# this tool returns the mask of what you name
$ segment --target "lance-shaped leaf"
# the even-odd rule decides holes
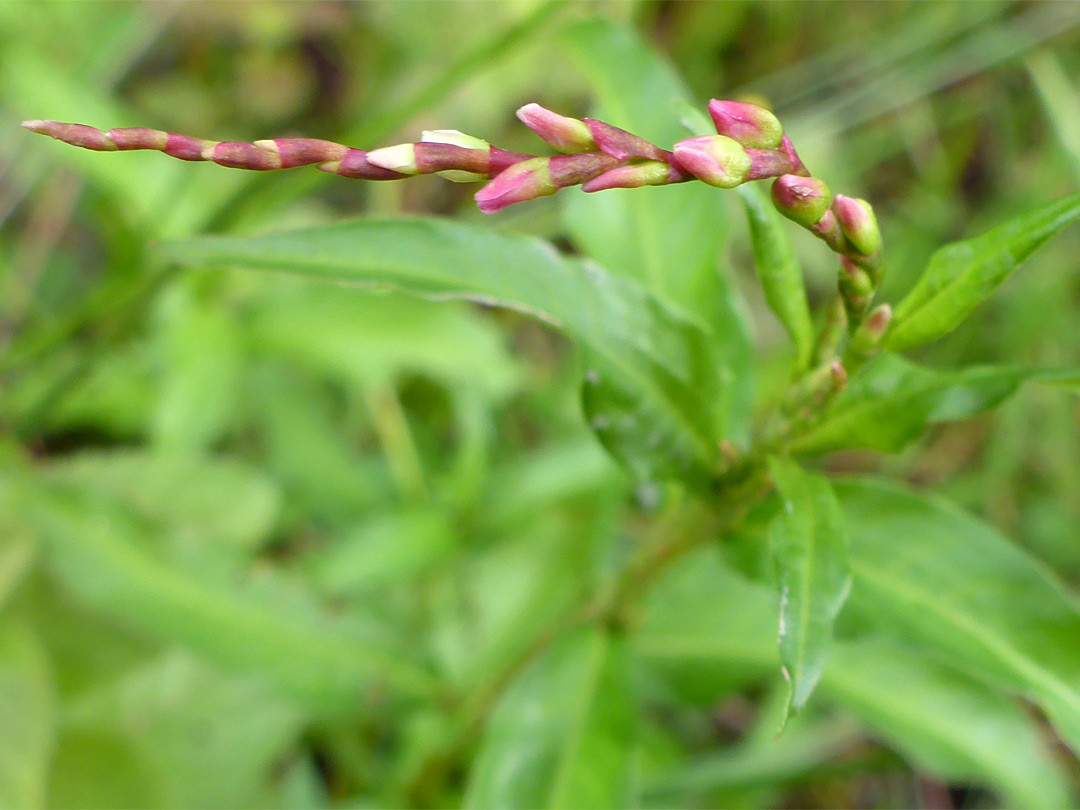
[[[834,622],[850,591],[851,579],[849,568],[846,528],[840,507],[828,479],[804,470],[790,459],[771,458],[769,468],[784,505],[769,527],[780,594],[779,639],[782,670],[791,687],[789,709],[797,711],[803,707],[821,677],[832,641]]]
[[[702,477],[712,470],[722,432],[720,415],[724,367],[703,329],[631,281],[614,277],[597,266],[566,259],[539,240],[438,220],[360,220],[331,226],[246,238],[209,237],[167,245],[168,256],[188,265],[222,264],[259,269],[287,271],[332,281],[401,290],[437,299],[458,298],[517,310],[552,325],[583,346],[597,364],[589,378],[618,391],[619,420],[630,416],[652,429],[641,434],[647,439],[655,431],[664,440],[656,444],[620,442],[607,444],[631,468],[654,476]]]
[[[55,743],[57,713],[55,688],[46,653],[29,627],[6,618],[0,626],[0,806],[7,808],[32,808],[45,806],[47,774]]]
[[[851,536],[851,564],[854,577],[853,605],[875,621],[892,625],[957,666],[980,678],[992,680],[1026,695],[1041,707],[1074,750],[1080,750],[1080,610],[1075,595],[1067,593],[1047,569],[993,529],[945,502],[881,483],[851,482],[836,486],[847,517]]]
[[[1080,217],[1080,191],[1028,212],[980,236],[947,245],[935,252],[918,283],[896,308],[893,328],[886,339],[886,347],[897,352],[938,339],[954,329],[972,309],[984,300],[1037,249],[1065,226]]]
[[[263,600],[223,591],[157,559],[150,552],[146,528],[115,502],[67,487],[47,484],[28,473],[20,473],[9,482],[17,487],[26,524],[41,536],[46,558],[61,584],[85,603],[148,635],[181,644],[212,661],[235,670],[259,673],[284,693],[323,711],[341,711],[360,704],[371,689],[387,685],[405,696],[427,696],[434,688],[435,680],[427,671],[384,643],[372,643],[333,626],[328,616],[315,617],[270,605]]]
[[[623,642],[596,628],[587,628],[558,640],[549,651],[506,692],[489,720],[469,781],[464,806],[478,808],[595,808],[628,806],[631,756],[635,744],[637,710],[631,697]]]
[[[797,453],[817,453],[842,448],[864,448],[898,452],[930,425],[964,419],[995,407],[1011,395],[1027,380],[1070,386],[1080,385],[1080,371],[1020,368],[1013,366],[977,366],[954,371],[939,371],[920,366],[897,355],[883,354],[868,364],[819,420],[792,441],[790,448]]]
[[[1069,804],[1067,781],[1041,738],[1041,729],[1016,702],[970,677],[942,665],[918,649],[885,637],[835,643],[820,684],[821,695],[853,711],[887,744],[902,753],[915,767],[952,781],[990,786],[1014,806],[1056,807]],[[706,707],[716,705],[717,697],[733,683],[771,676],[775,667],[775,648],[770,628],[776,621],[776,598],[771,588],[745,580],[721,563],[718,549],[705,549],[674,565],[649,593],[642,621],[631,642],[653,675],[658,674],[684,698]],[[673,774],[657,779],[667,795],[678,778]],[[731,770],[723,769],[718,776],[728,778]],[[773,760],[772,767],[783,767],[783,761]]]
[[[813,327],[802,272],[776,210],[759,189],[748,184],[737,189],[747,212],[756,270],[761,281],[767,304],[780,321],[795,346],[798,366],[802,368],[808,364],[813,347]]]

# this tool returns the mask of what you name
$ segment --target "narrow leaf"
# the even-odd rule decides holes
[[[837,486],[851,532],[852,569],[855,580],[853,603],[873,620],[895,627],[977,677],[991,679],[1022,693],[1039,704],[1074,750],[1080,750],[1080,613],[1075,596],[1068,594],[1046,569],[996,531],[945,502],[881,483],[851,482]]]
[[[53,679],[45,652],[29,627],[19,623],[8,621],[0,625],[0,806],[7,808],[37,808],[45,806],[47,773],[55,741],[56,711]]]
[[[1080,373],[1068,370],[1036,369],[1005,366],[975,366],[956,371],[939,371],[920,366],[897,355],[883,354],[867,365],[815,424],[793,440],[789,448],[798,453],[818,453],[841,448],[865,448],[897,453],[930,425],[965,419],[995,407],[1009,397],[1027,380],[1069,386],[1080,382]]]
[[[850,591],[851,577],[849,569],[846,527],[838,502],[827,479],[804,470],[789,459],[771,458],[769,467],[784,505],[769,528],[780,590],[779,639],[782,670],[791,687],[789,709],[797,711],[803,708],[821,677],[832,641],[834,622]]]
[[[722,430],[720,413],[724,368],[705,331],[631,281],[614,277],[597,266],[566,259],[538,240],[445,221],[396,219],[359,221],[278,234],[245,238],[209,237],[167,245],[167,255],[185,264],[225,264],[258,269],[287,271],[327,280],[400,290],[434,298],[458,298],[518,310],[552,325],[577,341],[603,366],[594,370],[618,392],[620,409],[638,414],[669,441],[652,446],[615,441],[607,445],[624,464],[660,476],[702,477],[713,467]]]
[[[946,245],[934,254],[918,283],[895,309],[893,327],[886,339],[887,348],[899,352],[938,339],[954,329],[972,309],[985,299],[1046,241],[1080,216],[1080,191],[1028,212],[978,237]]]
[[[423,670],[380,646],[332,629],[328,622],[318,622],[206,584],[155,559],[147,550],[148,540],[140,525],[114,503],[63,487],[46,485],[25,475],[18,482],[27,523],[40,534],[55,574],[68,589],[88,604],[152,636],[179,643],[220,664],[240,671],[262,673],[284,693],[302,699],[320,709],[339,711],[359,703],[373,683],[386,683],[406,695],[425,695],[433,686],[433,679]]]
[[[745,185],[737,188],[747,213],[756,269],[762,285],[767,304],[780,321],[795,346],[798,367],[803,368],[809,363],[814,339],[809,307],[801,270],[776,210],[757,186]]]
[[[835,643],[820,684],[822,695],[853,710],[890,746],[904,754],[915,766],[945,779],[991,787],[1015,806],[1058,806],[1068,803],[1066,780],[1041,741],[1039,726],[1012,700],[894,640],[881,638]],[[739,577],[721,562],[719,552],[708,548],[675,565],[650,592],[641,624],[632,639],[633,647],[652,673],[660,675],[683,696],[705,707],[714,706],[736,673],[741,680],[770,677],[776,663],[769,625],[776,625],[776,597],[770,588]]]
[[[623,643],[598,629],[588,628],[558,640],[543,658],[508,690],[490,719],[470,778],[464,806],[479,808],[599,808],[628,806],[629,769],[635,733],[637,711],[631,699]]]

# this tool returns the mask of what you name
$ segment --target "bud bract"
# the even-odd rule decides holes
[[[562,153],[571,153],[596,150],[597,146],[585,123],[580,120],[560,115],[544,108],[540,104],[530,103],[517,110],[517,117],[547,143]]]
[[[882,242],[880,233],[873,210],[867,201],[837,194],[832,206],[844,234],[853,247],[862,255],[875,255],[881,248]]]
[[[675,160],[686,170],[707,184],[722,188],[733,188],[745,182],[752,168],[752,162],[745,149],[737,141],[722,135],[690,138],[677,143],[674,148]]]
[[[615,188],[637,188],[645,186],[668,184],[672,175],[671,167],[668,163],[659,161],[649,161],[641,163],[619,166],[583,183],[583,190],[588,193]]]
[[[816,178],[803,177],[793,174],[779,176],[772,186],[772,198],[775,206],[781,214],[805,227],[810,228],[819,222],[828,210],[831,199],[829,190],[825,183]]]
[[[850,347],[853,352],[866,355],[872,352],[879,346],[892,318],[892,311],[889,304],[883,303],[873,309],[859,326],[852,338]]]
[[[416,175],[418,171],[414,144],[408,143],[373,150],[366,153],[367,161],[372,165],[406,175]]]
[[[748,103],[713,99],[709,104],[709,112],[715,124],[718,133],[733,139],[746,148],[773,149],[780,147],[783,134],[782,125],[773,113],[762,107]]]

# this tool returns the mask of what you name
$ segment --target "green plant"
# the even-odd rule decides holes
[[[382,785],[387,800],[432,803],[467,761],[466,806],[615,806],[685,800],[723,783],[725,760],[663,770],[671,751],[640,730],[638,703],[645,698],[695,700],[686,670],[701,669],[706,683],[742,682],[775,673],[761,735],[791,724],[779,743],[797,768],[826,741],[850,739],[852,727],[814,713],[815,688],[853,711],[905,755],[946,779],[985,781],[1016,804],[1069,803],[1067,780],[1042,748],[1035,725],[1010,697],[1030,700],[1071,750],[1080,750],[1080,609],[1051,572],[995,530],[944,501],[886,481],[828,475],[813,461],[827,452],[858,449],[900,452],[931,426],[972,417],[1004,402],[1025,383],[1080,387],[1080,370],[976,364],[942,371],[900,355],[948,335],[1041,245],[1080,215],[1080,193],[1043,205],[982,235],[943,246],[897,306],[874,302],[887,266],[874,213],[866,202],[832,194],[809,174],[774,117],[759,106],[725,101],[709,105],[719,135],[706,135],[676,84],[645,50],[604,29],[591,32],[596,59],[622,60],[657,79],[614,123],[651,129],[648,140],[596,119],[569,119],[529,104],[518,117],[566,155],[544,158],[499,149],[459,133],[432,133],[419,142],[370,152],[307,139],[217,143],[145,129],[109,130],[34,120],[25,127],[98,151],[151,149],[248,170],[314,165],[338,175],[379,181],[435,172],[467,172],[491,180],[475,197],[486,214],[575,185],[614,196],[613,212],[572,197],[571,228],[586,256],[562,254],[540,240],[443,219],[372,219],[252,236],[208,236],[165,243],[160,254],[170,266],[250,268],[514,310],[565,334],[580,354],[581,405],[586,424],[629,475],[647,531],[633,549],[624,549],[599,514],[571,528],[586,541],[523,557],[520,566],[543,565],[545,578],[573,586],[492,600],[489,622],[502,623],[500,600],[513,604],[512,614],[472,657],[467,646],[434,665],[370,628],[348,628],[349,643],[305,618],[281,621],[264,599],[221,595],[174,572],[139,545],[139,521],[87,500],[72,485],[102,471],[63,469],[44,482],[25,460],[16,466],[16,501],[57,551],[61,571],[97,572],[74,590],[151,635],[160,630],[226,667],[262,674],[271,689],[312,710],[344,751],[350,745],[335,718],[341,709],[378,703],[384,690],[408,715],[392,774]],[[454,558],[440,499],[478,537],[496,536],[529,483],[511,478],[504,491],[509,515],[499,515],[500,496],[455,498],[452,483],[431,497],[395,402],[369,392],[408,512],[404,549],[365,540],[368,554],[352,577],[348,550],[318,560],[316,577],[330,595],[364,588],[392,571],[429,571]],[[693,180],[739,190],[764,298],[791,342],[782,379],[756,409],[750,348],[734,297],[700,243],[712,225],[711,188],[653,190]],[[795,254],[775,209],[819,237],[841,260],[834,297],[821,303],[816,326]],[[588,477],[594,467],[571,454],[553,459],[557,478]],[[643,790],[629,776],[638,744],[653,767]],[[118,491],[145,475],[134,461],[134,471],[116,471]],[[772,205],[748,182],[773,178]],[[598,484],[618,505],[626,482]],[[450,580],[425,595],[445,600],[459,584]],[[662,145],[682,125],[693,131],[667,151]],[[427,628],[452,642],[457,629],[450,623]],[[334,296],[293,285],[284,294]],[[383,570],[376,561],[386,554],[403,556]]]

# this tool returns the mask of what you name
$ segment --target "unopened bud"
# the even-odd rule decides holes
[[[883,303],[873,309],[858,328],[852,338],[850,346],[851,351],[863,355],[870,354],[878,348],[891,321],[892,311],[889,304]]]
[[[831,200],[831,195],[826,184],[817,178],[805,177],[793,174],[779,176],[772,186],[772,199],[777,210],[786,217],[810,229],[821,220],[828,210]]]
[[[759,149],[774,149],[780,146],[783,133],[782,125],[773,113],[762,107],[748,103],[713,99],[709,104],[709,112],[715,124],[718,133],[733,139],[745,147]]]
[[[421,144],[417,145],[417,166],[423,174],[427,172],[421,153],[426,145],[430,144],[454,147],[454,151],[463,150],[457,155],[445,155],[449,150],[430,149],[432,153],[443,159],[457,160],[462,163],[475,163],[475,171],[466,169],[442,169],[435,172],[440,176],[454,182],[475,182],[486,178],[490,154],[490,144],[483,140],[455,130],[422,131]]]
[[[610,170],[584,183],[583,190],[588,193],[615,188],[636,188],[655,185],[664,185],[671,182],[672,171],[669,163],[658,161],[648,161],[643,163],[623,165]]]
[[[107,136],[104,132],[90,126],[78,124],[68,124],[56,121],[29,120],[21,122],[23,127],[33,132],[46,135],[69,144],[96,151],[116,151],[117,147]]]
[[[875,255],[882,248],[882,240],[874,212],[867,201],[837,194],[834,200],[832,206],[844,234],[853,247],[862,255]]]
[[[838,394],[846,390],[849,380],[849,376],[847,371],[842,363],[839,359],[835,359],[830,365],[831,387],[831,393]]]
[[[737,141],[722,135],[690,138],[677,143],[674,148],[675,159],[686,170],[707,184],[722,188],[733,188],[745,182],[752,168],[752,162],[745,149]]]
[[[538,104],[530,103],[517,110],[517,117],[547,143],[560,152],[571,153],[596,150],[597,146],[586,124],[580,120],[560,115],[544,108]]]
[[[551,159],[540,157],[518,163],[508,168],[476,193],[474,198],[481,212],[492,215],[513,204],[553,194],[560,188],[552,181],[549,165]]]
[[[844,237],[838,221],[832,210],[828,208],[822,216],[820,220],[808,229],[824,241],[835,253],[842,253],[845,243]]]
[[[259,139],[253,143],[256,147],[277,155],[280,161],[281,168],[292,168],[340,160],[347,153],[347,146],[319,139],[299,138]]]
[[[841,257],[841,270],[839,282],[842,290],[847,294],[863,297],[870,296],[874,293],[875,286],[869,274],[847,257]]]

